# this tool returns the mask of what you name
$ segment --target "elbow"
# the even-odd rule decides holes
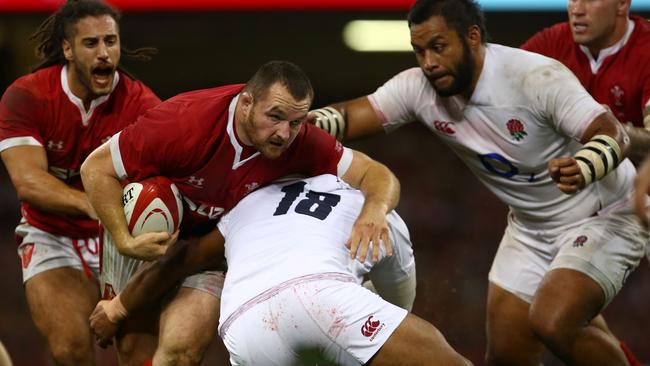
[[[19,201],[27,203],[33,204],[37,195],[38,191],[34,185],[29,183],[22,183],[16,185],[16,190]]]
[[[92,157],[88,157],[82,164],[80,170],[80,174],[82,181],[85,185],[88,180],[89,182],[92,171]]]

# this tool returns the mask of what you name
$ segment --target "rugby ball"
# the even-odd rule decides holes
[[[124,211],[129,230],[133,236],[149,232],[159,232],[166,231],[171,234],[176,231],[180,225],[183,213],[182,197],[177,187],[167,178],[161,176],[157,176],[138,182],[130,183],[124,187],[123,196]]]

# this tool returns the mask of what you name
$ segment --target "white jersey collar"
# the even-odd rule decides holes
[[[62,88],[65,93],[73,104],[77,106],[81,114],[83,126],[87,126],[90,119],[96,107],[108,100],[111,94],[118,84],[120,79],[119,73],[115,70],[113,82],[110,93],[108,94],[92,100],[90,107],[88,111],[86,111],[82,100],[76,96],[72,93],[69,87],[67,76],[67,65],[64,65],[61,71],[61,82]]]
[[[239,142],[236,136],[236,132],[234,126],[234,119],[235,111],[238,99],[240,95],[239,93],[238,95],[234,97],[229,106],[228,118],[227,125],[227,132],[229,136],[231,144],[235,150],[235,154],[232,166],[232,170],[236,170],[236,169],[252,159],[260,155],[259,150],[247,158],[241,161],[241,155],[243,148]]]
[[[467,104],[473,104],[478,105],[483,104],[483,90],[487,88],[486,93],[490,94],[490,81],[493,77],[494,72],[493,63],[493,48],[491,44],[487,43],[484,48],[485,48],[484,60],[482,69],[476,84],[473,92]]]
[[[606,58],[614,54],[620,50],[626,44],[630,37],[635,27],[635,23],[630,19],[628,19],[627,30],[624,36],[617,42],[613,45],[607,48],[601,50],[598,55],[598,60],[594,59],[591,53],[587,47],[582,45],[579,45],[580,50],[587,56],[590,63],[590,67],[593,74],[596,74]]]

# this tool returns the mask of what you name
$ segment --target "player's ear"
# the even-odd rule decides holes
[[[629,12],[631,5],[631,0],[618,0],[617,13],[617,15],[622,16],[627,16]]]
[[[253,95],[249,92],[242,92],[241,96],[240,97],[241,105],[243,109],[246,113],[248,113],[252,107],[253,103]]]
[[[62,44],[62,48],[64,56],[67,61],[72,61],[73,59],[72,47],[70,43],[67,39],[63,39]]]
[[[480,28],[476,25],[473,25],[469,27],[466,38],[471,48],[477,47],[482,43],[482,39],[481,32]]]

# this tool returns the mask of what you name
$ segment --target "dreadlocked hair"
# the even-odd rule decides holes
[[[74,36],[74,25],[81,19],[87,17],[96,17],[108,15],[113,18],[119,26],[120,13],[109,5],[99,0],[68,0],[67,2],[40,24],[36,31],[30,36],[29,40],[37,44],[36,51],[36,55],[44,61],[34,67],[33,71],[57,64],[66,64],[67,62],[63,54],[62,45],[64,39],[72,43]],[[125,57],[142,61],[146,61],[150,60],[152,55],[157,53],[157,49],[152,47],[145,47],[132,50],[121,46],[121,54]]]

